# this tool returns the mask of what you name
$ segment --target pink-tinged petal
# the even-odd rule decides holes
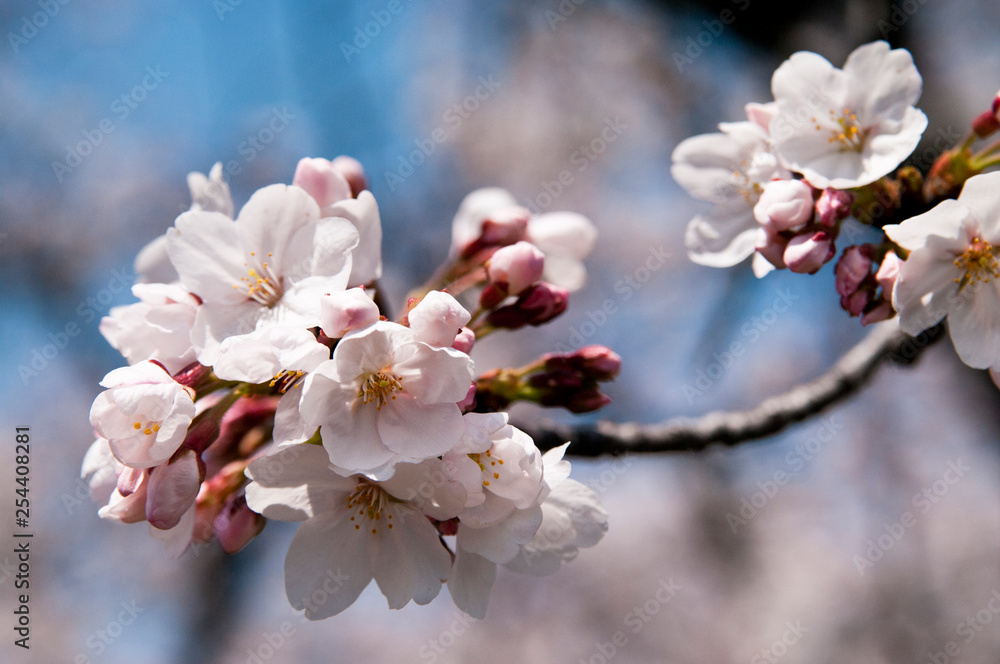
[[[970,210],[972,217],[977,221],[985,239],[994,244],[1000,244],[1000,172],[992,172],[975,176],[966,181],[959,196],[959,202]]]
[[[916,335],[933,326],[946,316],[956,300],[970,297],[972,290],[967,288],[960,293],[955,279],[961,277],[961,273],[954,263],[954,256],[961,251],[962,244],[957,241],[933,235],[928,237],[927,247],[913,251],[900,268],[892,296],[893,307],[900,312],[900,328],[908,334]]]
[[[754,253],[756,239],[759,226],[754,218],[752,208],[740,200],[726,205],[717,205],[705,215],[698,215],[689,222],[684,236],[689,258],[695,263],[711,267],[728,267],[738,264]]]
[[[161,530],[167,530],[177,526],[184,514],[193,506],[201,484],[197,460],[195,453],[187,450],[171,463],[157,466],[151,475],[147,491],[146,510],[147,519],[152,526]]]
[[[344,200],[324,210],[325,216],[341,217],[348,220],[357,230],[359,237],[359,242],[353,250],[353,262],[348,285],[353,286],[370,284],[382,276],[382,266],[381,247],[383,234],[378,206],[374,197],[369,191],[361,191],[357,198]]]
[[[420,463],[400,463],[395,466],[395,472],[391,479],[381,482],[381,487],[394,496],[410,503],[423,513],[435,519],[446,520],[457,516],[465,505],[467,493],[462,483],[452,478],[448,466],[439,459],[428,459]]]
[[[909,251],[913,251],[924,247],[931,236],[953,239],[957,242],[964,239],[963,227],[969,219],[970,211],[962,202],[950,199],[940,203],[929,211],[906,220],[900,224],[887,225],[882,229],[892,241]]]
[[[192,172],[187,175],[187,182],[192,200],[191,209],[222,213],[228,217],[232,218],[234,214],[234,207],[229,187],[223,178],[223,166],[221,162],[217,162],[211,169],[207,177],[199,172]]]
[[[411,600],[420,605],[427,604],[436,597],[448,575],[452,564],[451,556],[442,543],[434,526],[421,514],[404,505],[390,504],[389,509],[397,528],[379,528],[370,550],[374,553],[371,567],[374,578],[392,609],[400,609]]]
[[[381,431],[379,414],[374,404],[355,408],[351,416],[323,424],[320,429],[323,446],[328,452],[330,462],[339,469],[354,473],[366,473],[378,471],[397,457],[396,453],[385,444],[380,436]]]
[[[1000,289],[995,279],[988,282],[971,283],[962,290],[973,290],[972,296],[956,300],[950,310],[948,316],[948,325],[951,338],[957,353],[964,363],[973,368],[986,369],[1000,363]]]
[[[246,489],[247,504],[255,511],[268,518],[286,521],[301,521],[331,509],[341,502],[346,506],[347,497],[356,485],[356,480],[340,477],[330,469],[328,455],[322,447],[309,444],[287,446],[272,454],[254,459],[247,468],[246,474],[251,480]]]
[[[473,528],[464,524],[460,526],[457,541],[459,547],[478,554],[498,564],[508,563],[519,553],[521,545],[528,543],[535,535],[543,520],[543,513],[540,505],[527,509],[514,511],[505,519],[488,528]]]
[[[607,529],[607,514],[592,491],[578,482],[569,479],[559,485],[542,504],[543,520],[532,540],[520,549],[519,554],[504,566],[516,572],[539,576],[548,575],[558,570],[560,566],[576,557],[579,549],[592,547],[602,539]]]
[[[695,198],[715,203],[731,203],[737,197],[742,198],[741,188],[747,184],[739,175],[747,166],[756,166],[755,161],[760,161],[760,155],[767,155],[767,133],[753,122],[726,123],[724,132],[693,136],[682,141],[672,152],[671,176]],[[773,176],[770,168],[763,176],[765,182]],[[776,163],[772,158],[764,160],[772,164]]]
[[[261,264],[266,261],[274,274],[283,275],[293,271],[301,256],[293,256],[293,242],[297,234],[315,225],[321,217],[319,207],[313,198],[302,189],[281,184],[274,184],[256,191],[240,211],[236,221],[244,259],[254,258]]]
[[[769,129],[770,123],[777,111],[777,106],[775,102],[761,103],[751,102],[744,105],[744,109],[749,121],[759,126],[766,131]]]
[[[847,105],[863,119],[874,117],[889,117],[899,120],[919,98],[922,90],[922,79],[914,64],[911,54],[905,49],[890,50],[889,44],[883,40],[859,46],[848,56],[843,67],[844,72],[851,80],[864,82],[863,88],[852,89]]]
[[[397,357],[403,356],[393,365],[393,373],[399,378],[404,390],[424,403],[456,403],[466,397],[474,372],[473,361],[467,355],[451,348],[432,347],[426,344],[415,342],[401,349]]]
[[[461,203],[452,224],[452,253],[460,251],[479,237],[482,231],[483,221],[494,211],[511,206],[517,205],[517,201],[510,192],[500,188],[483,188],[472,192],[465,197]]]
[[[532,217],[529,222],[527,232],[531,242],[547,255],[553,254],[567,255],[578,260],[585,259],[592,251],[597,241],[597,230],[591,221],[585,216],[571,212],[551,212]]]
[[[215,375],[224,380],[234,380],[255,383],[261,383],[272,379],[281,369],[272,347],[269,328],[265,328],[246,335],[226,338],[221,344],[218,356],[213,366]]]
[[[400,392],[395,400],[388,401],[377,414],[377,436],[387,449],[411,459],[424,459],[444,454],[457,443],[464,429],[461,412],[454,403],[423,404],[407,394]],[[358,408],[359,412],[375,412],[374,404]],[[335,459],[336,465],[343,465]]]
[[[346,510],[319,514],[301,525],[293,538],[285,559],[285,586],[287,598],[294,609],[304,610],[307,620],[320,620],[338,614],[353,603],[372,579],[366,537],[356,531],[347,518]]]
[[[298,162],[292,184],[301,188],[311,195],[321,208],[331,205],[343,199],[351,197],[351,188],[345,177],[333,167],[332,161],[322,158],[303,158]]]
[[[244,255],[241,249],[237,223],[220,212],[186,212],[178,217],[173,228],[167,231],[167,251],[184,287],[201,298],[204,302],[230,304],[235,304],[247,299],[245,289],[240,289],[241,278],[247,275]]]
[[[455,560],[447,583],[449,591],[456,606],[474,618],[484,619],[488,607],[489,597],[496,577],[496,564],[477,554],[458,548],[455,553]]]
[[[360,288],[351,288],[347,290],[330,292],[322,295],[320,301],[320,327],[329,338],[336,339],[343,337],[350,331],[364,328],[374,324],[379,320],[380,314],[378,307],[364,290]]]
[[[148,483],[148,473],[143,476],[143,483],[133,492],[127,496],[123,496],[116,490],[112,492],[107,505],[101,507],[98,511],[98,516],[103,519],[113,520],[128,524],[140,522],[146,519],[145,507],[146,499],[146,490]]]
[[[471,319],[471,314],[450,294],[439,291],[430,291],[408,314],[408,320],[417,340],[435,346],[451,347],[458,333]]]
[[[100,383],[101,387],[112,388],[142,384],[174,384],[173,378],[160,366],[152,362],[143,362],[136,365],[115,369],[107,374]]]

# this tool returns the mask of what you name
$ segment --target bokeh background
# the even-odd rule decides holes
[[[340,617],[308,624],[286,604],[281,563],[294,526],[272,524],[238,556],[224,557],[211,546],[168,560],[145,527],[101,522],[77,475],[92,436],[87,413],[104,374],[123,363],[96,331],[111,306],[130,302],[131,258],[190,204],[184,176],[223,161],[238,206],[259,186],[290,180],[299,157],[351,154],[364,163],[383,214],[387,292],[398,298],[429,275],[448,250],[450,219],[463,196],[477,186],[500,185],[541,210],[577,210],[593,219],[601,233],[586,289],[574,295],[567,315],[547,328],[489,338],[474,351],[479,369],[523,363],[559,344],[602,343],[617,349],[626,364],[603,418],[644,421],[746,406],[819,374],[865,333],[838,305],[830,266],[811,277],[779,273],[755,281],[747,265],[723,271],[695,266],[686,259],[682,241],[685,222],[702,208],[669,178],[670,152],[681,139],[741,117],[744,102],[768,100],[770,74],[792,51],[816,50],[838,66],[855,46],[880,38],[910,49],[925,81],[921,105],[931,121],[914,162],[925,170],[942,147],[958,139],[1000,86],[1000,8],[996,3],[929,0],[803,2],[625,0],[285,2],[210,0],[157,3],[7,0],[0,7],[0,280],[3,380],[0,384],[0,589],[3,662],[551,662],[792,663],[995,664],[1000,658],[1000,395],[985,375],[960,365],[948,343],[937,344],[908,369],[885,369],[854,399],[766,441],[694,454],[574,462],[574,475],[598,491],[611,517],[606,540],[552,577],[537,580],[500,572],[485,621],[464,621],[445,591],[429,606],[390,611],[373,585]],[[13,648],[14,426],[32,427],[31,651]],[[446,135],[422,160],[411,156],[437,129]],[[619,127],[612,140],[581,156],[609,124]],[[568,419],[560,413],[521,409],[520,418]],[[738,358],[724,355],[735,341],[746,349]],[[669,602],[655,599],[672,582]],[[556,188],[563,170],[572,183]],[[611,299],[615,314],[598,313]]]

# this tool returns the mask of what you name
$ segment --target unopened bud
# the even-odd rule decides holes
[[[357,160],[349,156],[342,155],[334,159],[331,164],[334,171],[338,172],[349,184],[352,197],[356,198],[360,192],[368,189],[368,184],[366,175],[362,164]]]
[[[219,542],[225,552],[231,554],[239,551],[263,530],[267,520],[262,516],[252,511],[247,505],[245,496],[239,496],[230,500],[216,517],[213,523],[214,529]]]
[[[302,188],[314,198],[320,209],[351,197],[351,187],[342,174],[335,169],[329,160],[322,158],[303,158],[298,163],[293,180],[293,185]]]
[[[451,295],[442,291],[431,291],[419,303],[412,307],[407,316],[411,328],[416,334],[418,340],[434,346],[449,347],[453,344],[459,332],[471,319],[471,314]]]
[[[543,358],[545,370],[571,369],[579,372],[590,379],[603,382],[612,380],[618,376],[621,368],[621,359],[619,355],[607,347],[599,345],[588,345],[570,353],[554,353],[548,354]]]
[[[514,329],[529,325],[536,326],[546,323],[564,312],[567,308],[569,295],[567,290],[544,282],[538,282],[524,291],[515,303],[496,310],[489,314],[486,322],[494,328]]]
[[[786,231],[805,224],[812,220],[814,207],[812,187],[801,180],[773,180],[765,185],[763,192],[754,207],[754,216],[757,221],[776,232]]]
[[[186,511],[193,505],[201,483],[197,455],[189,450],[185,450],[172,462],[158,466],[151,472],[146,502],[146,517],[150,524],[156,528],[166,530],[176,526]]]
[[[862,316],[861,323],[863,327],[876,322],[880,322],[892,318],[895,312],[891,304],[887,301],[883,300],[878,305]]]
[[[996,132],[1000,127],[1000,120],[998,120],[996,113],[992,110],[988,110],[983,112],[972,121],[972,129],[979,138],[984,138],[989,136]]]
[[[544,267],[544,254],[530,242],[519,241],[511,245],[502,247],[496,251],[486,264],[487,275],[492,283],[506,284],[508,292],[513,295],[518,295],[529,286],[541,279]]]
[[[821,231],[813,233],[805,233],[792,238],[785,249],[783,260],[792,272],[813,274],[835,255],[835,247],[830,235]]]
[[[470,384],[470,388],[465,397],[457,404],[464,413],[473,408],[476,402],[476,398],[477,390],[475,384]]]
[[[832,228],[841,220],[849,216],[854,196],[849,192],[830,188],[826,188],[816,202],[815,207],[818,223]]]
[[[451,347],[464,353],[469,354],[472,350],[475,344],[476,337],[474,332],[469,327],[463,327],[456,336],[455,340]]]
[[[379,320],[380,315],[378,307],[365,292],[363,288],[352,288],[342,291],[337,291],[325,294],[320,298],[320,326],[326,336],[332,339],[339,339],[352,330],[366,328]]]
[[[595,411],[611,403],[611,398],[594,388],[587,388],[562,394],[550,393],[538,402],[544,406],[560,406],[574,413],[579,414]]]
[[[777,269],[783,269],[787,267],[783,257],[788,243],[787,239],[765,227],[758,229],[756,243],[755,247],[757,252]]]
[[[854,294],[862,283],[870,276],[874,251],[871,245],[853,245],[846,248],[843,252],[835,267],[835,286],[838,294],[845,298]]]

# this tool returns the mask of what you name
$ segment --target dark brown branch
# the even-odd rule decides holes
[[[842,357],[824,374],[814,381],[796,386],[784,393],[768,398],[751,410],[731,412],[715,411],[695,418],[681,417],[654,424],[619,423],[602,421],[592,426],[572,426],[549,424],[522,428],[531,435],[540,449],[545,450],[572,441],[566,453],[576,456],[593,457],[609,454],[700,451],[714,444],[731,446],[772,435],[789,425],[817,414],[827,407],[859,391],[884,361],[907,364],[916,359],[920,352],[943,335],[944,328],[942,323],[913,338],[901,332],[893,322],[878,326]]]

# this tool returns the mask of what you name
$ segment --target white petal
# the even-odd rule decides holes
[[[247,275],[244,255],[241,249],[236,222],[221,213],[195,211],[182,214],[177,218],[174,228],[167,230],[167,249],[171,262],[177,270],[181,282],[189,291],[198,295],[203,301],[212,303],[235,304],[246,299],[246,293],[235,287],[241,285],[240,278]]]
[[[962,298],[953,305],[948,316],[948,324],[951,338],[959,356],[966,365],[979,369],[986,369],[1000,362],[1000,291],[995,280],[985,283],[968,284],[965,289],[973,289],[972,297]]]
[[[374,196],[368,190],[360,192],[357,199],[346,199],[323,210],[326,216],[347,218],[357,230],[360,238],[357,246],[353,251],[353,264],[348,286],[352,286],[370,284],[382,276],[382,260],[381,256],[382,230],[379,210]]]
[[[969,208],[959,201],[949,199],[940,203],[929,211],[906,220],[899,224],[885,225],[883,230],[893,242],[910,251],[922,248],[926,245],[929,237],[933,235],[957,240],[964,239],[963,226],[969,218],[970,214]]]
[[[959,202],[970,210],[972,217],[978,222],[986,240],[996,244],[1000,241],[1000,172],[992,172],[975,176],[966,181],[959,196]]]
[[[392,503],[390,510],[394,517],[394,529],[379,528],[375,537],[376,544],[372,570],[376,582],[387,599],[390,609],[400,609],[412,599],[419,605],[427,604],[436,597],[448,575],[452,563],[451,556],[442,543],[434,526],[422,515],[405,506]]]
[[[685,235],[685,242],[690,259],[695,263],[712,267],[728,267],[738,264],[754,253],[757,234],[759,226],[753,215],[753,208],[748,206],[740,199],[733,203],[724,205],[717,205],[707,214],[694,217],[689,223]]]
[[[496,572],[496,564],[477,554],[458,548],[455,553],[455,559],[452,570],[447,582],[449,591],[456,606],[463,611],[475,618],[480,619],[484,618],[488,607],[490,593],[495,580]]]
[[[462,400],[467,394],[474,375],[474,365],[468,355],[451,348],[432,347],[423,343],[416,342],[407,345],[396,354],[398,361],[392,366],[393,371],[399,378],[404,390],[425,403],[456,403]]]
[[[321,446],[306,444],[286,447],[275,453],[256,459],[249,464],[246,474],[251,480],[246,489],[247,503],[251,509],[269,518],[287,521],[301,521],[334,508],[343,501],[342,509],[346,509],[346,498],[356,485],[356,480],[340,477],[330,469],[326,452]]]
[[[424,459],[441,455],[451,449],[459,440],[464,430],[461,410],[453,403],[424,404],[405,393],[399,393],[396,399],[386,402],[377,416],[378,437],[386,448],[410,459]],[[375,411],[374,403],[357,409],[361,411]]]

